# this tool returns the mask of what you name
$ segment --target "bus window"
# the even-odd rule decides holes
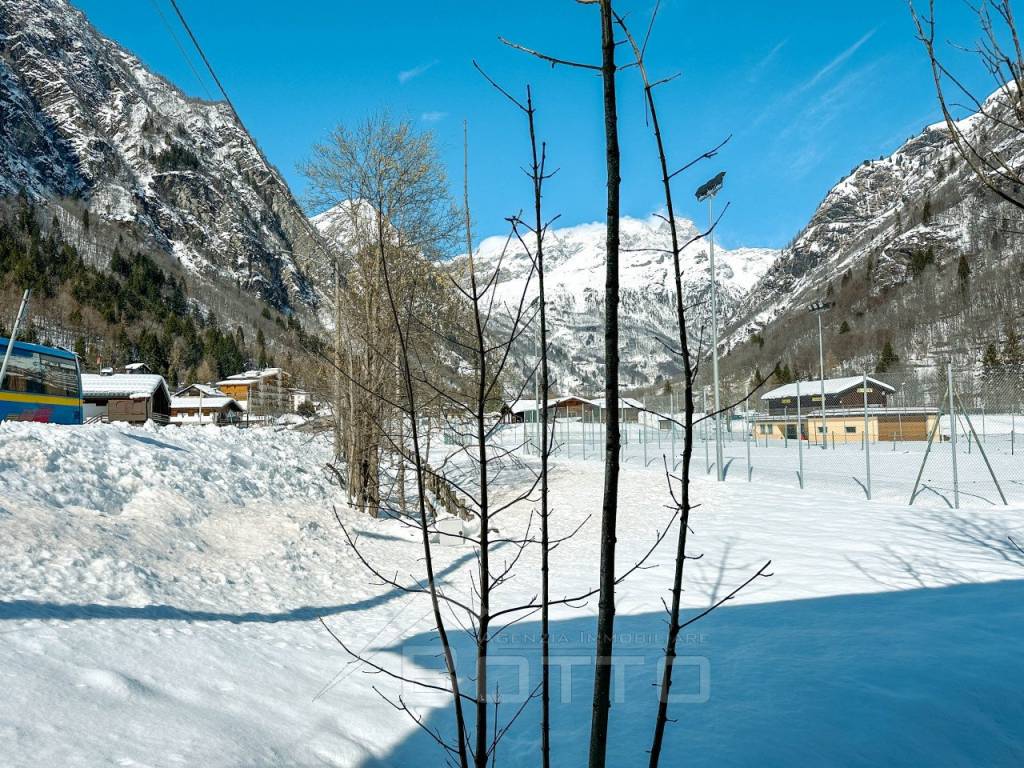
[[[39,394],[43,393],[43,372],[40,357],[37,353],[22,351],[16,347],[11,355],[2,388],[9,391]]]
[[[40,356],[41,360],[42,376],[44,394],[78,398],[79,392],[78,371],[73,361],[59,358],[44,354]]]

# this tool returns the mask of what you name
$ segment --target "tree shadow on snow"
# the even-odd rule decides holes
[[[674,693],[682,700],[672,705],[662,766],[877,766],[963,765],[1016,766],[1024,764],[1024,656],[1017,645],[1024,631],[1024,579],[872,594],[843,596],[722,608],[683,632]],[[608,765],[645,766],[648,758],[665,626],[663,613],[616,617],[617,648]],[[590,617],[552,623],[553,765],[585,766],[590,721],[594,619]],[[539,681],[539,624],[517,624],[492,649],[491,678],[502,694],[502,725]],[[537,764],[539,704],[534,698],[509,731],[498,751],[497,765],[507,768]],[[386,756],[365,761],[362,768],[445,765],[444,754],[429,735],[406,720],[411,734]],[[428,632],[388,651],[420,666],[440,671],[436,635]],[[466,635],[452,632],[465,690],[472,691],[472,643]],[[424,724],[450,737],[455,728],[448,708],[429,710],[420,698]],[[422,693],[406,683],[400,695],[414,708]],[[398,724],[407,715],[385,708]]]
[[[236,624],[314,621],[320,618],[372,609],[409,593],[393,588],[381,594],[362,600],[338,605],[306,606],[275,612],[235,612],[187,609],[170,605],[154,604],[143,606],[128,606],[88,603],[76,604],[31,600],[0,601],[0,621],[35,620],[75,621],[84,620],[142,620],[198,622],[223,622]],[[461,556],[437,573],[441,581],[474,558],[474,553],[470,552]]]

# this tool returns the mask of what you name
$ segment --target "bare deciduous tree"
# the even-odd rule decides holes
[[[1014,149],[1024,137],[1024,58],[1010,0],[982,0],[971,7],[978,19],[981,35],[974,47],[963,50],[973,53],[993,82],[994,93],[991,98],[980,96],[967,85],[965,77],[958,74],[945,63],[937,48],[935,6],[934,0],[927,0],[927,14],[919,12],[914,0],[907,0],[918,40],[922,43],[930,63],[936,95],[952,141],[957,151],[983,185],[1000,198],[1024,211],[1024,196],[1020,193],[1024,180],[1024,169],[1017,159]],[[966,126],[957,121],[952,111],[958,108],[977,114],[979,118]]]

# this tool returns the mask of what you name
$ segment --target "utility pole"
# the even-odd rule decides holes
[[[830,309],[834,306],[834,302],[825,302],[820,300],[811,303],[807,310],[817,315],[819,342],[820,384],[820,393],[822,449],[827,449],[827,430],[825,416],[825,376],[823,346],[822,314]]]
[[[699,203],[707,199],[709,218],[709,261],[711,289],[712,364],[714,396],[714,426],[716,449],[716,476],[718,481],[724,481],[723,462],[723,452],[721,439],[718,343],[717,294],[714,248],[714,228],[713,199],[723,186],[725,172],[721,172],[697,189],[696,196]]]
[[[25,289],[23,296],[7,345],[2,364],[0,364],[0,388],[2,388],[4,379],[10,358],[12,354],[20,324],[22,320],[30,297],[31,289]]]

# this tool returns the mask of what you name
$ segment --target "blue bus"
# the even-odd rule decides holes
[[[77,356],[65,349],[15,341],[4,378],[0,383],[0,421],[12,420],[62,424],[83,424],[83,405],[80,369]],[[0,362],[6,353],[10,340],[0,336]]]

